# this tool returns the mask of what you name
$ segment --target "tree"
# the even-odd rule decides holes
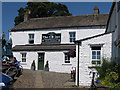
[[[16,16],[14,20],[15,24],[16,25],[20,24],[19,23],[24,21],[24,11],[25,9],[29,9],[31,13],[30,12],[30,17],[33,18],[47,17],[62,16],[69,16],[73,14],[69,13],[69,11],[66,5],[60,3],[56,4],[58,3],[48,2],[28,2],[26,7],[24,8],[20,8],[18,11],[18,16]]]

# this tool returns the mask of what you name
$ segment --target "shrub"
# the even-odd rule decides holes
[[[113,61],[111,61],[111,62],[104,58],[103,57],[103,62],[101,66],[95,66],[94,68],[98,71],[99,77],[97,79],[101,80],[101,84],[105,86],[109,86],[113,89],[120,89],[120,65],[117,64]]]
[[[46,63],[45,68],[49,68],[49,65],[47,60]]]

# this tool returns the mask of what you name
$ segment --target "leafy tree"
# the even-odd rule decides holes
[[[17,25],[21,22],[23,22],[24,18],[24,11],[25,9],[29,9],[31,13],[30,12],[30,17],[33,18],[47,17],[62,16],[69,16],[73,14],[69,13],[69,11],[66,5],[60,3],[56,4],[58,3],[48,2],[28,2],[26,7],[24,8],[20,8],[18,11],[18,16],[16,16],[14,20],[15,24],[16,25]]]

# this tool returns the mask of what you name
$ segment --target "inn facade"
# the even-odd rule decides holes
[[[26,69],[31,69],[31,65],[33,61],[34,60],[35,60],[36,70],[43,70],[45,66],[47,61],[48,61],[49,65],[49,71],[65,73],[70,73],[73,66],[74,67],[76,68],[78,56],[77,55],[76,45],[74,42],[74,41],[86,38],[92,37],[97,35],[102,34],[106,31],[105,30],[107,24],[108,14],[100,14],[99,11],[98,7],[95,7],[94,9],[94,13],[90,15],[86,15],[68,16],[51,17],[39,18],[29,18],[29,20],[25,14],[24,21],[25,22],[22,22],[11,29],[10,30],[9,35],[12,40],[13,46],[12,44],[13,55],[18,59],[16,60],[21,61],[21,65]],[[103,39],[103,38],[95,41],[94,43],[96,43]],[[85,54],[84,52],[83,55],[84,56],[88,54],[87,49]],[[71,52],[73,54],[70,56]]]

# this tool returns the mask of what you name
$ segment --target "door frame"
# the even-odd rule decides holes
[[[39,64],[38,65],[39,61],[38,61],[38,56],[39,54],[44,54],[44,60],[43,61],[45,61],[45,52],[39,52],[37,53],[37,60],[38,62],[37,62],[37,70],[40,70],[38,69],[39,68]],[[44,64],[43,64],[43,68],[44,68]],[[43,63],[45,63],[43,62]]]

